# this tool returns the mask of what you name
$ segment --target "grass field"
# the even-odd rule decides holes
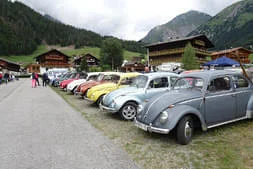
[[[50,50],[49,48],[53,48],[58,49],[63,53],[71,57],[71,60],[73,60],[73,56],[76,55],[83,55],[89,53],[99,59],[100,57],[100,48],[96,47],[84,47],[79,49],[75,49],[72,47],[68,47],[52,46],[40,45],[37,50],[30,55],[11,56],[0,56],[0,58],[3,58],[13,62],[19,63],[23,65],[24,67],[30,63],[35,63],[35,62],[34,58],[37,56]],[[123,54],[124,59],[131,60],[132,57],[135,56],[139,56],[142,54],[125,50],[124,51],[124,56]]]
[[[137,129],[131,121],[122,121],[117,115],[113,115],[108,113],[102,112],[94,105],[89,103],[82,99],[65,92],[60,91],[58,88],[52,88],[71,105],[75,108],[95,127],[100,130],[116,144],[123,148],[128,153],[131,158],[144,168],[149,169],[231,169],[252,169],[253,163],[253,120],[248,120],[242,121],[212,129],[205,132],[197,131],[194,136],[193,140],[190,144],[185,146],[179,145],[176,142],[173,134],[167,135],[163,135],[151,133],[147,133],[139,129]]]
[[[0,56],[0,58],[3,58],[13,62],[19,63],[23,65],[24,66],[28,65],[30,63],[35,63],[35,62],[34,58],[39,55],[45,52],[47,52],[47,49],[45,45],[42,45],[38,47],[37,50],[30,55],[25,55],[13,56],[15,55],[9,56]]]

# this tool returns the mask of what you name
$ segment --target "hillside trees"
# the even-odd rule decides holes
[[[108,38],[103,41],[100,52],[100,59],[102,67],[107,68],[108,68],[109,65],[113,71],[115,69],[120,66],[121,66],[123,59],[123,51],[122,44],[117,39],[113,38]]]
[[[102,41],[108,37],[103,37],[96,33],[82,29],[78,29],[72,26],[63,24],[62,23],[50,20],[46,17],[45,17],[34,11],[20,2],[13,2],[6,0],[0,0],[0,55],[13,55],[29,54],[33,52],[43,41],[50,45],[59,45],[63,46],[74,45],[78,48],[85,46],[101,47]],[[127,41],[119,40],[123,47],[127,50],[135,52],[145,52],[142,44],[134,41]]]

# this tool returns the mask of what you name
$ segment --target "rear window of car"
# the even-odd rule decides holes
[[[238,75],[233,75],[232,77],[232,81],[235,89],[236,88],[244,88],[249,86],[249,84],[247,80],[243,77]]]

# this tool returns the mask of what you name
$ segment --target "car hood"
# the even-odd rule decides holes
[[[135,94],[139,92],[142,92],[143,94],[144,88],[140,88],[128,86],[129,87],[126,87],[120,88],[111,92],[106,95],[104,101],[103,99],[103,104],[106,105],[107,105],[111,104],[113,100],[120,96]]]
[[[110,90],[113,88],[115,89],[117,86],[117,84],[113,83],[102,83],[104,84],[100,84],[93,87],[88,90],[87,97],[91,97],[92,94],[96,92]]]
[[[91,82],[87,82],[89,83],[85,82],[85,85],[82,85],[81,88],[81,92],[84,92],[82,93],[86,92],[86,90],[94,86],[105,83],[109,83],[108,82],[102,81],[95,81]]]
[[[63,81],[62,82],[63,86],[64,85],[68,84],[73,81],[77,79],[68,79]]]
[[[70,83],[70,85],[75,85],[80,84],[86,82],[86,79],[77,79],[79,80],[75,80]]]
[[[115,87],[118,85],[114,83],[109,83],[111,82],[107,83],[106,83],[95,86],[90,89],[90,90],[94,92],[94,91],[103,90],[109,88]]]
[[[173,105],[174,105],[193,99],[201,97],[201,92],[197,90],[183,89],[181,90],[174,90],[166,92],[164,94],[156,96],[149,100],[147,104],[146,103],[142,112],[141,111],[141,116],[138,116],[138,120],[139,120],[147,124],[149,124],[153,122],[159,115],[162,111],[168,108],[168,106]]]

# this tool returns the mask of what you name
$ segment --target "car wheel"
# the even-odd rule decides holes
[[[121,108],[119,113],[120,113],[121,118],[124,120],[133,120],[135,118],[137,111],[137,104],[133,102],[129,102],[127,103]]]
[[[192,140],[193,132],[194,128],[193,123],[193,118],[192,120],[191,116],[184,116],[179,122],[177,126],[176,134],[177,136],[177,140],[179,144],[186,145]]]
[[[76,85],[72,90],[72,92],[71,90],[72,94],[74,94],[77,87]]]
[[[101,95],[98,99],[97,98],[96,105],[99,106],[101,102],[105,95]]]

